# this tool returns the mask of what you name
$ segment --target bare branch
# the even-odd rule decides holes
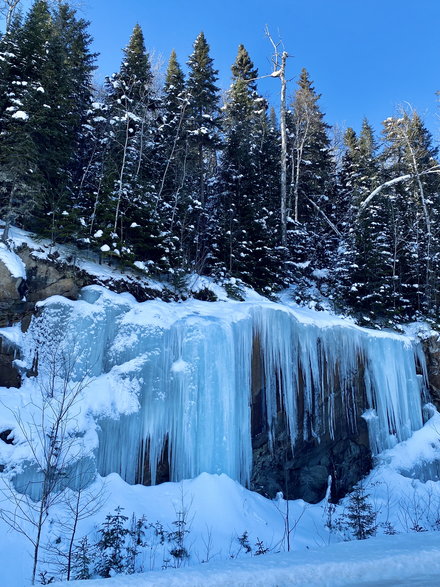
[[[358,214],[365,210],[374,198],[384,189],[393,185],[415,179],[417,177],[413,174],[405,174],[405,175],[394,178],[382,184],[376,188],[363,200],[359,206]],[[436,166],[424,171],[419,173],[420,176],[431,174],[440,174],[440,166]]]

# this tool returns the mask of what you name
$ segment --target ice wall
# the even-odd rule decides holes
[[[27,337],[27,357],[30,362],[37,346],[41,364],[45,346],[67,342],[74,360],[73,378],[93,375],[83,394],[82,409],[92,414],[98,423],[99,446],[96,452],[97,469],[102,475],[115,471],[131,484],[148,479],[155,483],[157,467],[165,450],[173,481],[193,477],[202,472],[225,473],[244,484],[249,482],[252,466],[251,417],[253,359],[257,352],[262,374],[259,382],[265,399],[265,415],[270,442],[274,439],[276,418],[279,410],[285,410],[293,449],[298,434],[319,439],[324,433],[332,436],[337,425],[333,398],[342,398],[346,423],[352,430],[356,427],[358,395],[363,393],[367,409],[364,416],[368,424],[372,450],[377,453],[405,439],[422,426],[422,399],[424,359],[419,347],[407,337],[364,329],[319,313],[267,302],[203,302],[167,303],[155,301],[140,304],[128,295],[116,295],[96,286],[84,288],[80,301],[72,302],[59,297],[46,300]]]

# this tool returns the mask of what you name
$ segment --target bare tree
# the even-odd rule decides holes
[[[89,518],[101,510],[107,498],[107,493],[104,485],[98,488],[89,485],[90,479],[96,473],[93,465],[90,463],[84,469],[80,470],[75,480],[76,489],[73,491],[66,491],[63,495],[63,515],[56,521],[61,530],[61,534],[64,539],[60,544],[51,544],[50,553],[55,559],[53,563],[60,568],[61,572],[67,581],[71,581],[74,568],[74,552],[78,526],[81,521]]]
[[[5,20],[5,31],[8,32],[13,18],[19,4],[20,4],[21,0],[0,0],[0,13]]]
[[[281,144],[280,163],[281,167],[280,186],[280,211],[281,233],[281,242],[283,246],[287,246],[287,149],[287,137],[286,114],[287,110],[286,103],[286,93],[287,83],[285,74],[288,55],[280,40],[277,44],[271,35],[266,25],[265,33],[273,48],[273,53],[271,59],[273,67],[273,71],[268,77],[279,78],[281,84],[280,107],[280,122]]]
[[[37,379],[37,387],[40,393],[26,405],[26,409],[10,409],[16,424],[15,429],[19,444],[26,449],[30,462],[24,463],[25,469],[20,475],[12,468],[3,479],[3,486],[0,491],[4,498],[0,516],[7,525],[27,538],[33,546],[32,585],[35,582],[42,544],[43,531],[51,508],[65,500],[63,489],[71,485],[81,492],[90,481],[92,476],[77,475],[75,470],[85,455],[85,450],[81,442],[81,435],[76,425],[80,397],[89,380],[87,373],[79,379],[75,379],[76,365],[75,353],[67,350],[67,345],[58,345],[54,344],[47,354],[44,363],[37,359],[33,366],[40,370]],[[69,508],[74,511],[77,520],[91,508],[82,505],[80,492],[76,503]],[[74,537],[76,527],[75,522],[72,533]]]

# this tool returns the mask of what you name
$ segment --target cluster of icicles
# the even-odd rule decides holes
[[[138,304],[128,297],[108,293],[103,287],[84,288],[80,301],[66,303],[60,297],[46,304],[42,317],[53,329],[62,328],[63,333],[75,333],[75,343],[88,358],[96,377],[124,378],[136,383],[138,407],[134,412],[99,419],[99,447],[96,452],[97,470],[103,475],[116,472],[129,483],[142,482],[146,474],[155,483],[158,464],[166,451],[172,480],[191,478],[202,472],[224,473],[244,484],[249,484],[252,467],[251,408],[255,376],[252,372],[257,352],[269,443],[273,442],[277,413],[281,408],[285,412],[292,447],[300,434],[319,438],[325,433],[333,437],[336,425],[333,399],[342,395],[346,421],[356,418],[355,400],[360,377],[368,408],[365,412],[373,454],[391,447],[422,426],[422,396],[424,385],[424,358],[419,346],[405,337],[375,332],[336,322],[321,326],[312,320],[301,320],[301,315],[288,307],[268,302],[236,303],[232,302],[169,304],[157,301]],[[304,427],[298,420],[299,393],[302,413],[312,424]]]

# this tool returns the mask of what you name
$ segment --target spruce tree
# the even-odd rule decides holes
[[[391,266],[390,261],[392,255],[390,225],[392,218],[392,211],[386,198],[380,197],[366,210],[360,211],[360,204],[381,181],[377,145],[372,128],[366,119],[364,120],[359,138],[353,129],[347,129],[345,136],[346,153],[344,154],[340,176],[341,201],[346,203],[345,207],[341,206],[346,212],[346,222],[341,226],[342,236],[338,252],[337,268],[339,280],[339,294],[356,312],[362,312],[370,318],[386,313],[384,308],[393,296],[393,279],[389,270]]]
[[[358,540],[364,540],[375,535],[377,530],[376,518],[377,516],[373,509],[372,505],[368,501],[369,495],[365,493],[362,487],[358,487],[350,494],[346,517],[346,523],[354,538]]]
[[[174,50],[170,57],[167,69],[163,93],[162,120],[158,130],[158,155],[160,170],[158,186],[158,200],[165,251],[172,272],[177,271],[183,266],[185,257],[188,217],[187,194],[189,183],[187,173],[188,145],[188,99],[185,84],[185,77]]]
[[[219,100],[218,89],[216,85],[218,71],[214,68],[213,61],[209,53],[210,48],[202,31],[194,42],[194,50],[188,61],[189,70],[187,83],[188,99],[188,172],[189,178],[187,208],[190,220],[187,226],[190,247],[187,256],[192,259],[195,269],[200,272],[204,269],[208,252],[205,235],[209,210],[208,200],[211,194],[210,188],[214,186],[217,170],[217,152],[220,146],[219,129]]]
[[[219,194],[216,200],[214,222],[211,228],[213,239],[212,248],[213,263],[217,262],[216,272],[236,276],[261,288],[270,288],[276,264],[273,260],[276,242],[270,207],[272,203],[265,190],[266,186],[262,180],[265,173],[271,173],[261,162],[265,155],[266,142],[265,137],[268,131],[267,108],[266,102],[256,91],[256,80],[258,74],[244,46],[240,44],[236,60],[232,67],[233,80],[228,93],[223,115],[224,143],[219,184]]]
[[[110,139],[107,144],[103,178],[105,183],[100,201],[95,224],[101,248],[111,254],[131,260],[158,262],[162,256],[157,209],[155,175],[153,149],[159,103],[153,85],[153,77],[141,27],[136,24],[127,46],[124,50],[124,57],[119,71],[107,80],[107,103],[110,126]]]
[[[288,242],[292,270],[299,278],[306,267],[310,269],[324,269],[329,266],[337,244],[331,224],[335,224],[337,213],[335,206],[335,172],[328,132],[329,126],[324,120],[324,115],[321,111],[318,102],[321,96],[316,91],[307,71],[303,69],[300,74],[297,88],[288,118],[290,161],[290,185],[288,207],[290,211],[288,230]]]
[[[202,207],[206,202],[206,185],[208,177],[215,165],[215,152],[219,145],[219,90],[216,84],[218,77],[218,72],[213,65],[213,60],[209,54],[210,48],[202,31],[194,42],[194,50],[188,61],[189,72],[187,86],[189,103],[188,107],[189,113],[189,132],[190,142],[193,149],[193,172],[198,182],[197,191]]]
[[[46,1],[37,0],[32,6],[16,36],[14,58],[16,62],[15,70],[21,79],[15,79],[14,106],[11,110],[7,105],[3,113],[11,113],[9,122],[3,116],[3,124],[9,125],[4,134],[6,150],[9,141],[16,133],[20,151],[31,165],[32,179],[29,189],[38,196],[35,200],[34,214],[22,219],[24,226],[55,238],[66,236],[65,232],[71,231],[71,227],[67,227],[73,208],[74,177],[80,150],[82,127],[91,96],[91,77],[94,67],[94,55],[89,52],[90,37],[87,32],[87,22],[76,18],[75,12],[62,2],[51,12]],[[27,123],[14,130],[13,120]],[[22,185],[28,185],[28,178],[22,177]]]
[[[440,182],[437,174],[425,173],[437,165],[437,150],[433,145],[431,136],[417,112],[403,112],[399,117],[387,119],[384,123],[384,178],[389,179],[408,175],[411,179],[394,184],[383,192],[392,204],[397,227],[394,245],[396,252],[396,294],[400,311],[407,317],[413,317],[415,312],[431,313],[435,315],[437,306],[439,237],[438,222]]]
[[[108,514],[105,521],[99,531],[100,538],[96,545],[97,551],[97,557],[96,570],[100,576],[107,578],[111,576],[115,573],[121,573],[125,571],[127,566],[126,553],[126,542],[130,532],[126,525],[128,517],[122,514],[123,508],[116,507],[114,514]]]
[[[19,18],[14,18],[11,23],[6,34],[0,37],[0,213],[5,223],[1,238],[6,242],[9,235],[9,227],[13,224],[22,225],[38,204],[39,194],[37,176],[37,152],[28,130],[29,114],[24,111],[23,99],[26,82],[22,74],[22,61],[20,56],[19,45],[21,30],[21,22]]]

